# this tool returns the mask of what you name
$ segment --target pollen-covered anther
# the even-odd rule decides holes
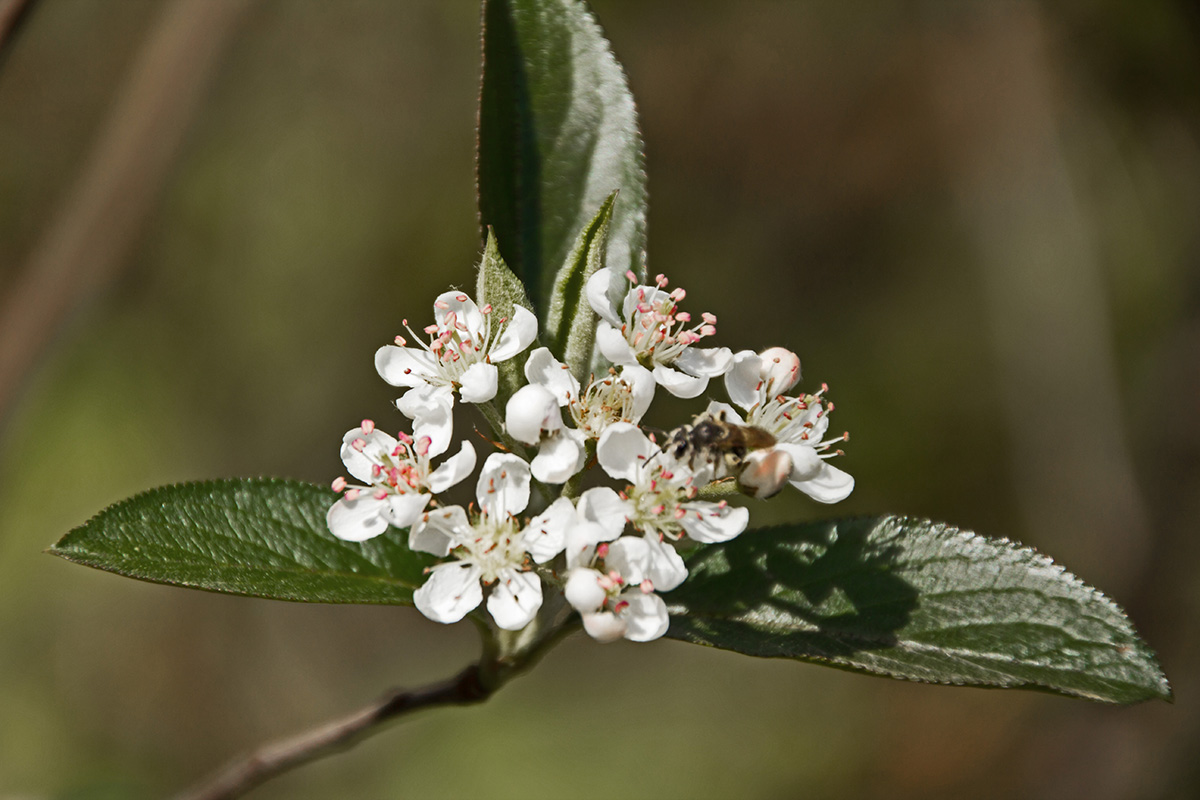
[[[652,581],[648,578],[642,581],[639,585],[641,591],[646,594],[651,594],[654,590],[654,585]]]
[[[341,492],[347,487],[347,479],[343,476],[339,476],[333,480],[331,487],[334,492]]]

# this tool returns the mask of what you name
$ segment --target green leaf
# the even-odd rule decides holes
[[[554,270],[566,260],[576,236],[612,191],[620,190],[610,223],[609,264],[620,274],[630,269],[641,276],[645,257],[646,195],[643,147],[633,100],[622,70],[593,16],[581,0],[487,0],[484,10],[483,65],[477,149],[478,198],[481,224],[495,228],[506,261],[524,282],[540,318],[544,318]]]
[[[385,604],[412,605],[412,591],[424,582],[423,569],[434,561],[407,548],[404,531],[391,531],[367,542],[355,543],[335,539],[326,527],[325,515],[337,496],[326,488],[301,482],[259,478],[221,480],[168,486],[154,489],[113,505],[65,536],[48,551],[67,560],[146,581],[226,593],[300,602]]]
[[[532,306],[523,283],[509,268],[502,256],[495,233],[488,228],[485,249],[478,268],[476,294],[480,307],[488,303],[493,307],[492,316],[494,322],[511,318],[514,306],[519,305],[532,311]],[[524,383],[523,368],[529,352],[529,348],[514,357],[498,364],[499,387],[496,404],[501,404]]]
[[[566,261],[558,271],[550,301],[545,337],[547,345],[556,358],[568,365],[580,383],[586,382],[591,360],[596,328],[596,315],[584,295],[586,282],[595,271],[604,266],[612,210],[617,193],[613,192],[589,224],[581,231]]]
[[[686,583],[665,597],[672,606],[670,637],[758,656],[794,658],[884,676],[927,682],[988,687],[1036,688],[1073,696],[1120,703],[1172,697],[1169,685],[1154,657],[1118,605],[1043,555],[1027,547],[926,521],[887,516],[776,527],[746,533],[732,542],[704,549],[691,559]]]

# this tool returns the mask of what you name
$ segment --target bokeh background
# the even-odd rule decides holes
[[[594,2],[639,101],[650,172],[650,266],[689,288],[689,308],[718,313],[722,343],[737,348],[784,344],[801,353],[808,388],[828,381],[859,488],[834,510],[787,495],[760,511],[763,520],[893,511],[931,517],[1037,546],[1126,606],[1172,678],[1178,701],[1119,709],[1045,695],[905,684],[789,662],[757,660],[674,642],[603,646],[575,637],[483,707],[432,711],[259,789],[254,797],[1186,798],[1200,794],[1200,543],[1200,13],[1185,0],[1013,2]],[[107,504],[159,483],[220,476],[280,475],[324,482],[341,473],[339,436],[364,416],[401,425],[370,357],[449,283],[470,286],[479,244],[473,197],[473,130],[478,82],[478,6],[466,0],[325,3],[276,0],[38,0],[0,56],[0,293],[7,368],[0,395],[0,798],[152,798],[177,790],[243,749],[359,706],[392,685],[414,685],[452,674],[476,654],[472,629],[432,624],[411,609],[305,606],[220,596],[132,582],[53,559],[41,550]]]

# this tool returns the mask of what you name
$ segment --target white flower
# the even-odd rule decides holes
[[[654,568],[654,555],[646,538],[624,536],[610,543],[601,543],[596,547],[592,563],[587,566],[575,566],[570,570],[564,591],[566,599],[581,615],[585,630],[598,641],[609,642],[623,637],[632,641],[643,642],[660,638],[668,629],[669,619],[665,603],[655,592],[656,587],[649,576]]]
[[[730,398],[747,412],[744,422],[767,432],[777,440],[773,447],[753,452],[746,459],[746,465],[739,480],[752,491],[768,495],[780,486],[784,478],[802,492],[822,503],[835,503],[847,498],[855,486],[853,477],[828,463],[827,459],[843,454],[841,450],[829,450],[834,445],[848,440],[848,433],[825,440],[829,425],[829,415],[835,408],[822,397],[829,387],[823,384],[820,392],[796,397],[781,394],[794,386],[799,377],[799,361],[794,354],[780,348],[772,348],[760,354],[744,351],[735,354],[733,367],[724,379]],[[724,413],[735,422],[743,421],[733,408],[723,403],[711,403],[709,413]]]
[[[616,423],[608,428],[598,443],[597,456],[601,467],[612,477],[630,483],[625,491],[628,520],[637,528],[651,535],[654,540],[666,539],[675,540],[684,534],[698,542],[711,543],[728,541],[741,533],[749,522],[749,509],[729,506],[726,502],[696,501],[695,473],[685,464],[675,460],[662,451],[635,426],[625,423]],[[654,579],[660,589],[667,590],[662,581]]]
[[[363,541],[379,535],[390,525],[403,529],[411,526],[425,509],[432,494],[440,493],[463,480],[475,468],[476,454],[470,442],[463,442],[459,453],[445,460],[437,469],[431,470],[430,460],[434,454],[429,437],[414,438],[401,433],[398,440],[376,429],[373,422],[364,419],[362,426],[351,430],[343,438],[341,456],[350,474],[367,485],[348,487],[345,477],[334,480],[333,489],[346,492],[327,512],[327,524],[332,534],[346,541]]]
[[[480,511],[470,517],[461,506],[446,507],[425,513],[410,529],[409,546],[414,550],[432,553],[440,557],[453,556],[452,560],[434,566],[426,583],[414,593],[415,606],[428,618],[443,623],[456,623],[483,601],[483,585],[493,585],[486,607],[498,626],[507,630],[520,630],[533,619],[542,603],[542,587],[538,575],[525,567],[531,545],[531,529],[521,530],[517,514],[524,510],[529,500],[531,475],[528,464],[515,455],[494,453],[485,462],[477,482],[476,495]]]
[[[653,401],[656,384],[652,372],[637,364],[627,365],[618,372],[614,369],[601,378],[593,378],[583,390],[566,365],[554,358],[548,348],[542,347],[533,351],[526,363],[525,374],[531,385],[538,385],[552,394],[560,407],[566,407],[576,427],[586,438],[598,439],[608,425],[620,421],[638,423]]]
[[[560,407],[555,397],[546,387],[531,383],[520,388],[509,400],[506,406],[506,429],[513,438],[526,444],[539,445],[539,451],[530,464],[533,476],[544,483],[561,485],[582,469],[586,461],[585,438],[578,430],[564,428]]]
[[[514,306],[511,319],[495,319],[490,304],[480,309],[464,292],[450,291],[440,295],[434,303],[435,323],[423,329],[430,337],[429,343],[420,342],[421,347],[408,347],[405,337],[396,336],[396,345],[387,345],[376,351],[375,364],[380,376],[391,385],[411,388],[397,404],[405,414],[417,420],[452,407],[455,388],[464,402],[479,403],[495,398],[498,382],[498,372],[495,364],[510,359],[527,348],[537,336],[537,318],[524,307]],[[406,405],[406,400],[418,389],[424,392]],[[421,338],[409,329],[409,333],[419,342]]]
[[[678,304],[687,294],[680,288],[666,293],[667,279],[661,275],[656,276],[656,286],[635,285],[626,293],[620,315],[608,298],[608,290],[614,274],[609,268],[596,271],[588,281],[586,292],[590,305],[601,318],[596,331],[596,342],[602,354],[617,366],[639,365],[652,371],[655,380],[675,396],[694,399],[704,391],[710,378],[724,374],[731,367],[732,355],[728,348],[701,349],[690,347],[703,338],[714,334],[716,317],[707,313],[702,314],[702,323],[689,328],[690,314],[678,310]],[[630,272],[626,276],[636,285],[636,277]]]

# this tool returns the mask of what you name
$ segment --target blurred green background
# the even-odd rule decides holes
[[[912,685],[672,643],[600,645],[574,637],[484,707],[433,711],[259,789],[253,797],[1186,798],[1200,794],[1200,561],[1200,14],[1192,2],[597,2],[593,4],[627,71],[640,108],[650,175],[650,268],[689,288],[689,310],[717,313],[721,343],[738,348],[783,344],[801,353],[807,389],[828,381],[858,490],[833,510],[788,494],[757,512],[761,521],[892,511],[932,517],[1036,546],[1125,605],[1173,681],[1178,701],[1118,709],[1038,694]],[[257,0],[206,32],[220,52],[160,183],[133,227],[98,226],[80,263],[105,275],[47,280],[67,311],[40,336],[4,343],[30,354],[30,365],[0,389],[0,798],[151,798],[177,790],[243,749],[366,703],[386,688],[448,677],[475,655],[472,629],[435,625],[410,609],[305,606],[211,595],[124,580],[44,556],[41,550],[104,506],[153,485],[211,476],[279,475],[325,482],[341,473],[339,436],[364,417],[402,425],[371,358],[409,316],[420,323],[447,282],[470,287],[479,244],[473,197],[473,131],[478,83],[478,6],[465,0],[327,3]],[[0,294],[13,298],[72,196],[145,46],[180,4],[139,0],[39,0],[0,63]]]

